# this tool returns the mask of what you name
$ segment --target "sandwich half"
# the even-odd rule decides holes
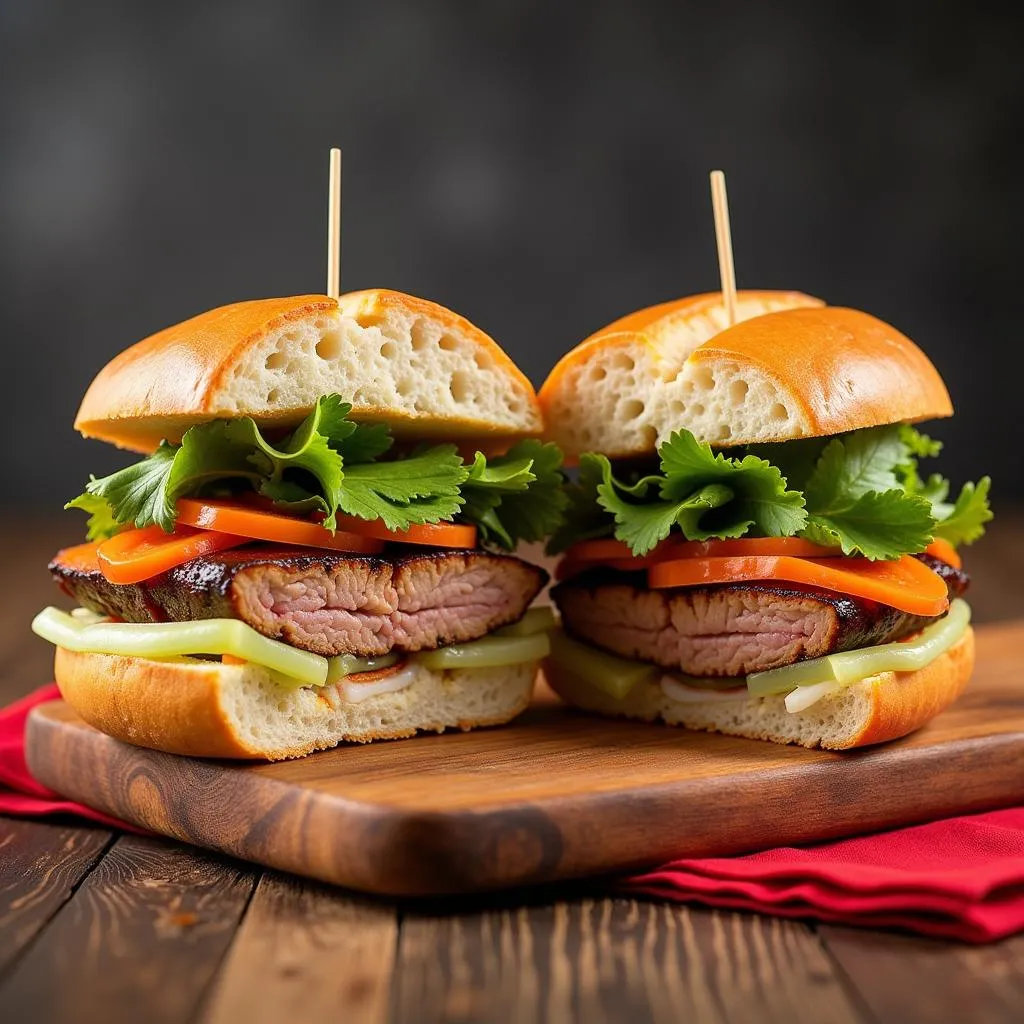
[[[798,292],[740,292],[737,322],[729,327],[719,294],[691,297],[629,314],[583,342],[560,361],[539,393],[550,433],[578,467],[564,524],[549,546],[562,556],[552,594],[562,621],[544,670],[549,682],[566,701],[592,711],[811,747],[842,749],[891,740],[919,728],[957,698],[971,674],[975,653],[958,546],[976,541],[990,517],[988,477],[964,485],[954,501],[943,476],[922,473],[918,464],[942,448],[912,424],[952,415],[948,389],[925,354],[899,331],[862,311],[832,307]]]
[[[315,295],[237,303],[202,314],[141,341],[112,360],[91,384],[76,419],[77,430],[143,456],[107,478],[92,479],[70,506],[89,512],[88,542],[57,553],[49,569],[78,607],[70,614],[50,607],[35,618],[34,630],[57,646],[54,675],[64,697],[86,721],[120,740],[169,752],[201,756],[280,759],[337,745],[506,722],[526,706],[548,641],[549,613],[527,611],[547,580],[545,571],[511,554],[519,541],[541,541],[558,523],[565,503],[558,447],[539,440],[543,422],[531,384],[492,339],[461,317],[436,304],[392,291],[365,291],[334,298]]]

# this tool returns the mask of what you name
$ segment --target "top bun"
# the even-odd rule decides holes
[[[393,291],[370,290],[344,294],[337,300],[319,294],[242,302],[215,309],[153,335],[116,356],[95,378],[84,398],[74,425],[82,434],[140,452],[152,451],[163,438],[176,443],[190,426],[212,419],[251,416],[262,426],[292,426],[304,419],[322,394],[336,392],[353,405],[352,418],[364,422],[388,422],[398,437],[503,440],[540,434],[543,424],[533,386],[493,339],[457,314],[437,304]]]
[[[865,427],[949,416],[953,413],[947,390],[933,365],[914,343],[887,324],[861,311],[825,306],[820,300],[794,292],[739,292],[736,325],[728,327],[720,293],[698,295],[642,310],[616,321],[579,344],[556,365],[538,395],[551,436],[570,457],[589,450],[617,458],[651,454],[674,431],[685,427],[701,440],[722,447],[830,435]]]

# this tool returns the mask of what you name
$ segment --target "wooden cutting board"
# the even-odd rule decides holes
[[[656,726],[594,718],[563,708],[548,693],[509,727],[336,749],[291,762],[253,765],[178,757],[124,745],[88,727],[62,702],[36,708],[28,723],[28,758],[32,773],[59,793],[160,833],[258,863],[359,890],[392,895],[454,894],[637,869],[682,856],[726,854],[842,836],[1024,802],[1024,628],[1024,622],[980,629],[977,673],[962,700],[923,730],[902,741],[841,755]]]

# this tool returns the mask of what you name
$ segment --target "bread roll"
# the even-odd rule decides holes
[[[701,440],[722,447],[834,434],[858,428],[948,416],[953,413],[948,393],[932,363],[908,338],[880,320],[857,310],[823,306],[819,299],[788,292],[739,292],[737,324],[727,327],[720,294],[701,295],[630,314],[584,341],[557,364],[539,393],[550,436],[570,456],[594,450],[615,458],[650,454],[677,429],[687,428]]]
[[[501,724],[515,717],[529,702],[537,670],[536,662],[497,668],[432,670],[412,662],[414,680],[404,689],[349,703],[339,683],[316,688],[282,685],[269,670],[251,663],[236,665],[193,659],[158,660],[70,651],[57,647],[54,674],[63,697],[87,723],[123,742],[171,753],[203,757],[279,760],[297,757],[344,743],[410,737],[418,732]]]
[[[262,425],[289,427],[304,419],[320,395],[336,392],[353,405],[353,420],[388,422],[396,435],[425,439],[512,439],[540,434],[543,425],[533,386],[492,339],[462,317],[437,304],[392,291],[372,290],[343,295],[338,300],[316,295],[242,302],[212,310],[151,336],[116,356],[96,377],[84,398],[74,425],[85,437],[98,438],[138,452],[152,451],[163,438],[176,442],[191,425],[217,418],[249,415]]]
[[[974,631],[969,627],[960,641],[924,668],[916,671],[882,673],[851,685],[800,712],[789,713],[781,696],[679,702],[666,695],[658,680],[638,685],[624,699],[619,701],[563,669],[548,658],[543,672],[550,686],[569,704],[602,714],[651,721],[750,738],[838,750],[875,744],[902,737],[920,728],[956,700],[971,676],[975,658]]]

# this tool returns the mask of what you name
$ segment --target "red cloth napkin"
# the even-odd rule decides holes
[[[0,711],[0,814],[37,817],[61,814],[70,814],[108,826],[139,834],[146,834],[134,826],[118,820],[83,805],[65,799],[41,784],[30,774],[25,758],[25,727],[28,715],[32,708],[44,702],[61,698],[56,684],[50,684],[39,689]]]
[[[619,883],[620,891],[712,906],[868,927],[895,927],[918,933],[973,942],[992,941],[1024,929],[1024,807],[967,816],[804,848],[780,848],[744,856],[679,860]],[[132,826],[60,797],[36,781],[29,773],[24,756],[24,727],[31,707],[60,696],[52,684],[0,711],[0,812],[28,816],[70,814],[137,833]]]
[[[1024,929],[1024,808],[1011,808],[800,848],[779,848],[743,856],[679,860],[625,881],[627,892],[781,916],[876,928],[898,928],[922,934],[979,943],[990,942]]]

